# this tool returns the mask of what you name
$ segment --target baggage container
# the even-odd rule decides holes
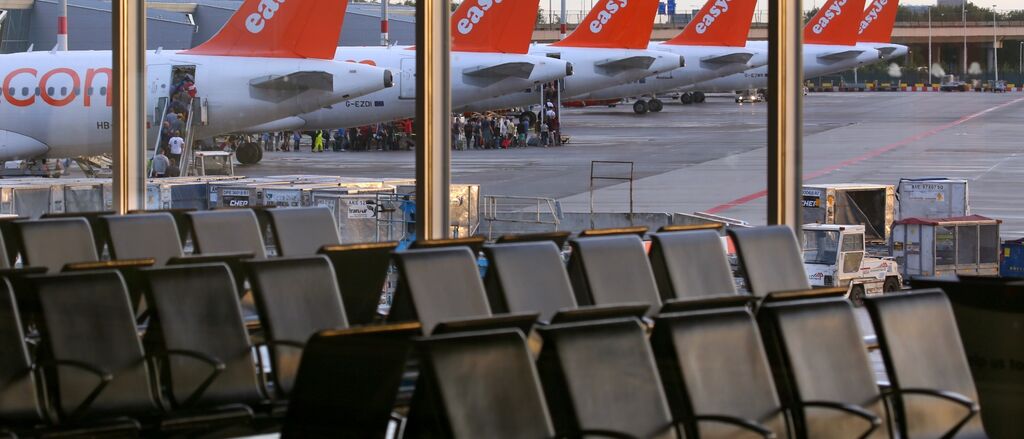
[[[899,202],[897,219],[914,218],[946,218],[963,217],[971,215],[969,204],[968,181],[963,179],[928,178],[926,179],[901,179],[897,188],[897,195]]]
[[[0,214],[17,216],[36,220],[46,213],[57,213],[57,209],[63,210],[63,187],[58,185],[18,181],[12,184],[0,186]]]
[[[52,212],[59,213],[98,212],[108,210],[108,201],[112,201],[111,184],[100,179],[86,179],[66,180],[59,180],[64,184],[63,188],[64,206],[63,212]],[[106,183],[107,188],[103,187]]]
[[[398,240],[404,237],[404,228],[401,221],[394,222],[386,200],[394,199],[395,187],[368,188],[343,186],[336,188],[326,188],[314,189],[310,194],[312,205],[325,207],[330,210],[338,227],[339,237],[344,244]]]
[[[890,245],[890,251],[902,270],[903,279],[908,279],[914,276],[950,277],[955,275],[998,276],[1000,269],[1000,249],[999,226],[1001,221],[977,215],[964,217],[931,219],[925,218],[907,218],[894,223],[892,241]]]
[[[1017,240],[1004,242],[1002,246],[1002,255],[1000,267],[1000,275],[1003,277],[1020,278],[1024,278],[1024,238]]]
[[[861,225],[865,227],[865,240],[869,243],[887,243],[890,237],[891,229],[895,214],[895,188],[891,185],[859,184],[816,184],[812,185],[804,185],[802,190],[803,224]]]

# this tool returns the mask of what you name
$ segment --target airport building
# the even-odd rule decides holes
[[[241,0],[171,0],[148,3],[147,18],[147,47],[152,50],[159,48],[176,50],[192,48],[206,41],[216,33],[241,4]],[[56,43],[58,9],[57,0],[12,1],[6,15],[0,23],[0,53],[24,52],[31,46],[34,50],[50,50]],[[111,2],[100,0],[68,0],[69,39],[74,50],[109,50],[111,46],[109,31],[111,16]],[[354,46],[380,45],[381,12],[379,3],[352,2],[348,7],[339,45]],[[389,34],[391,44],[414,44],[414,11],[409,6],[391,5],[389,13]]]

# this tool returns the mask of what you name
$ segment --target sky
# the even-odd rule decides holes
[[[1024,0],[977,0],[970,3],[987,6],[996,5],[997,9],[1024,9]],[[676,0],[677,6],[677,10],[682,11],[695,9],[699,9],[705,2],[701,0]],[[589,10],[591,4],[596,0],[566,0],[568,10]],[[936,0],[901,0],[901,4],[914,5],[934,5]],[[816,5],[822,5],[826,0],[804,0],[804,7],[809,9]],[[758,9],[767,9],[767,0],[759,0]],[[560,0],[552,0],[553,8],[557,11],[560,7]],[[541,0],[541,7],[547,10],[548,0]]]

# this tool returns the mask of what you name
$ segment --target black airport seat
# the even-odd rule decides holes
[[[571,435],[577,431],[601,431],[617,437],[668,438],[680,438],[672,418],[651,348],[646,337],[644,327],[637,318],[621,318],[598,321],[569,323],[537,327],[537,331],[543,337],[543,346],[537,363],[547,401],[556,430],[561,435]],[[471,363],[463,367],[473,367]]]
[[[801,249],[793,232],[788,226],[769,226],[752,228],[729,228],[727,232],[735,246],[740,264],[745,276],[747,289],[757,296],[762,297],[774,292],[807,290],[811,288],[804,267]]]
[[[97,419],[126,419],[129,424],[159,416],[161,408],[150,386],[150,370],[137,331],[125,281],[117,271],[97,271],[86,273],[68,273],[33,278],[42,316],[40,328],[42,340],[39,356],[48,383],[53,389],[50,395],[61,422],[70,424]]]
[[[275,241],[278,256],[307,256],[316,254],[324,245],[337,245],[341,243],[337,225],[329,209],[322,207],[308,207],[306,208],[282,208],[268,209],[263,212],[269,221],[269,225]]]
[[[17,260],[21,246],[19,241],[20,237],[15,222],[28,219],[23,217],[9,217],[7,218],[0,218],[0,235],[3,239],[3,249],[5,252],[6,261],[0,264],[6,264],[4,268],[14,266]]]
[[[322,331],[310,338],[304,349],[294,385],[289,397],[288,410],[281,434],[283,438],[384,438],[386,434],[406,366],[413,349],[413,337],[419,335],[421,327],[417,322],[396,325],[379,325],[339,330]]]
[[[779,399],[757,325],[744,300],[739,299],[725,306],[719,301],[692,301],[688,310],[657,316],[651,341],[674,419],[683,421],[687,437],[713,438],[756,437],[790,438],[785,412]]]
[[[267,256],[262,233],[255,213],[249,209],[228,209],[224,210],[190,212],[187,214],[192,232],[195,254],[220,254],[231,253],[235,254],[244,253],[252,254],[255,259],[263,259]]]
[[[392,253],[398,245],[397,241],[376,243],[325,246],[318,251],[330,260],[334,269],[349,325],[365,325],[379,320],[380,316],[378,309],[392,263]]]
[[[244,323],[234,280],[226,265],[221,263],[178,266],[145,270],[149,286],[145,299],[154,312],[144,338],[147,350],[171,353],[158,363],[161,381],[168,383],[166,395],[174,408],[207,408],[218,411],[228,418],[252,418],[251,406],[264,404],[265,399],[261,393],[248,334]]]
[[[307,257],[281,258],[247,262],[247,267],[254,297],[271,363],[271,374],[274,394],[280,399],[286,399],[292,388],[306,341],[317,332],[330,329],[343,329],[348,325],[331,264],[324,255]]]
[[[571,283],[579,306],[598,305],[615,305],[629,303],[643,303],[649,305],[649,314],[656,312],[661,303],[659,293],[643,242],[640,237],[633,233],[601,235],[570,240],[571,254],[568,267]]]
[[[877,386],[851,303],[843,297],[765,301],[758,310],[757,317],[764,343],[783,404],[790,408],[798,437],[815,438],[856,437],[877,439],[890,437],[884,401]]]
[[[714,296],[737,295],[731,267],[721,237],[717,231],[706,229],[685,231],[664,231],[651,235],[651,248],[649,257],[662,301],[699,299]]]
[[[496,317],[492,315],[476,261],[469,248],[465,246],[451,246],[401,251],[395,254],[399,272],[399,281],[388,320],[394,322],[418,320],[422,325],[424,333],[431,334],[438,330],[446,331],[514,326],[527,332],[537,318],[537,314],[508,314]]]
[[[60,272],[67,264],[99,261],[99,257],[89,222],[83,217],[24,220],[15,222],[23,265],[34,267],[45,267],[50,274]]]
[[[96,211],[94,212],[80,212],[58,213],[46,213],[41,216],[42,219],[80,218],[86,219],[90,226],[93,236],[95,246],[98,254],[102,255],[106,243],[108,238],[105,233],[105,231],[100,225],[100,218],[108,215],[112,215],[116,212],[110,211]]]
[[[644,316],[650,306],[645,303],[619,304],[578,307],[559,249],[551,240],[540,240],[491,245],[483,248],[489,262],[488,269],[484,279],[490,307],[494,314],[517,313],[540,313],[539,321],[543,323],[558,323],[628,316]]]
[[[178,236],[182,245],[185,244],[190,236],[190,222],[187,213],[195,211],[195,209],[189,208],[170,208],[168,209],[140,210],[130,211],[129,215],[143,214],[166,213],[170,214],[174,219]]]
[[[915,289],[942,288],[951,303],[959,333],[969,364],[981,407],[981,418],[986,432],[992,438],[1009,438],[1024,437],[1024,420],[1021,416],[1021,409],[1024,405],[1024,392],[1019,385],[1021,381],[1019,372],[1012,371],[1009,359],[1024,359],[1024,279],[1012,283],[1005,280],[970,278],[962,278],[958,280],[926,278],[913,278],[910,285]]]
[[[183,252],[174,217],[169,213],[141,213],[132,215],[110,215],[101,217],[99,224],[105,231],[108,240],[108,248],[112,259],[130,259],[153,258],[156,266],[166,265],[171,258],[182,257]]]
[[[567,231],[556,231],[550,232],[523,234],[516,234],[502,235],[495,241],[499,244],[527,242],[550,241],[554,243],[559,250],[564,249],[566,244],[571,236],[571,232]]]
[[[866,298],[865,302],[874,326],[891,385],[892,404],[898,423],[900,436],[907,438],[932,437],[987,438],[980,416],[976,416],[979,410],[977,393],[949,301],[941,290],[919,290],[919,291]]]
[[[422,367],[410,410],[405,436],[419,438],[553,438],[555,432],[549,416],[535,366],[523,334],[515,329],[494,330],[441,335],[421,339],[416,343],[422,359]]]
[[[11,284],[5,279],[0,279],[0,437],[3,437],[3,430],[31,430],[45,422],[44,409],[35,384],[38,372],[25,343],[25,336]]]
[[[545,240],[489,245],[485,247],[484,251],[488,260],[488,268],[484,279],[490,307],[495,314],[514,312],[540,312],[540,321],[549,323],[559,311],[578,308],[559,248],[553,241]]]
[[[425,249],[447,247],[468,247],[471,251],[474,257],[478,256],[481,252],[486,241],[485,237],[479,236],[473,236],[469,237],[432,240],[417,240],[412,242],[409,249]]]

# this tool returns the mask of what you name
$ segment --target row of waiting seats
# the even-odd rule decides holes
[[[101,264],[89,220],[72,218],[14,222],[10,229],[24,267],[8,272],[7,292],[0,299],[0,423],[13,435],[136,432],[158,435],[227,435],[231,428],[282,430],[285,437],[381,437],[397,424],[406,437],[938,437],[984,437],[975,390],[946,297],[938,290],[886,296],[867,301],[891,382],[884,390],[876,385],[851,305],[834,291],[809,291],[794,236],[787,228],[730,229],[752,294],[736,292],[718,231],[683,229],[652,234],[649,255],[637,233],[596,231],[572,240],[568,271],[561,257],[562,235],[511,237],[485,247],[478,239],[419,243],[418,248],[393,253],[394,244],[339,245],[333,220],[325,209],[272,209],[264,212],[281,257],[266,258],[257,214],[246,210],[185,213],[198,256],[184,256],[172,213],[99,217],[111,260]],[[376,308],[392,257],[400,274],[390,313],[380,317]],[[92,253],[41,256],[39,236],[93,248]],[[394,412],[411,362],[418,372],[415,389],[402,417]],[[259,316],[258,327],[243,318],[239,299],[249,287]],[[490,264],[482,280],[475,260],[482,249]],[[169,233],[173,242],[147,243],[145,236]],[[48,275],[25,272],[46,259]]]

